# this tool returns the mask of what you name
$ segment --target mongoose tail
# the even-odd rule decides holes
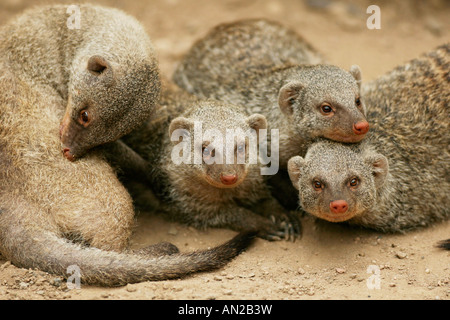
[[[72,276],[67,268],[72,265],[79,268],[81,275],[81,282],[92,285],[109,286],[118,286],[145,281],[154,281],[178,278],[197,272],[214,270],[223,266],[239,254],[251,244],[256,232],[251,231],[240,233],[228,242],[208,250],[196,251],[188,253],[177,253],[156,257],[147,257],[129,253],[121,253],[103,250],[92,247],[86,247],[69,241],[48,230],[27,227],[20,223],[14,224],[0,222],[0,244],[2,254],[16,266],[26,268],[37,268],[43,271],[67,277]]]

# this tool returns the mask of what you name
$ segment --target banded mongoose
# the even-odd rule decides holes
[[[328,141],[317,142],[310,147],[305,157],[296,156],[289,160],[288,169],[293,184],[299,191],[300,204],[304,210],[320,218],[333,222],[347,221],[351,224],[372,228],[384,232],[402,232],[429,225],[434,222],[446,220],[450,217],[450,198],[448,194],[450,187],[450,144],[448,111],[450,106],[450,44],[445,44],[366,85],[364,91],[369,118],[371,122],[371,132],[367,138],[359,144],[351,145]]]
[[[116,177],[116,173],[105,160],[102,149],[93,150],[76,162],[68,162],[60,152],[59,125],[67,100],[53,89],[38,82],[32,82],[15,66],[11,66],[3,55],[0,59],[0,196],[0,254],[18,267],[35,268],[66,277],[70,276],[69,266],[74,265],[79,267],[82,275],[80,280],[85,283],[110,286],[149,280],[160,280],[180,277],[193,272],[211,270],[221,267],[248,246],[254,233],[241,234],[226,244],[209,250],[191,253],[178,253],[175,246],[166,244],[154,245],[135,252],[128,249],[128,242],[135,224],[132,198]],[[39,16],[47,12],[48,24],[65,12],[57,9],[36,10]],[[0,30],[1,38],[5,40],[5,33],[13,27],[7,26]],[[31,10],[26,16],[33,26],[33,15]],[[13,37],[24,37],[23,33],[9,35]],[[27,64],[23,67],[33,68]]]
[[[91,148],[101,144],[114,141],[144,122],[151,114],[159,98],[160,84],[158,65],[155,52],[149,38],[141,24],[134,18],[119,10],[86,4],[75,5],[79,12],[68,10],[69,6],[57,5],[37,7],[26,11],[3,27],[0,33],[0,54],[7,65],[19,79],[42,91],[60,96],[64,101],[60,107],[66,111],[60,128],[62,151],[69,160],[80,158]]]
[[[255,137],[260,129],[266,128],[266,120],[263,115],[255,114],[248,116],[236,106],[212,100],[198,100],[182,90],[170,85],[167,91],[163,89],[161,106],[165,107],[167,117],[161,117],[159,121],[153,120],[124,138],[125,142],[143,158],[147,160],[154,180],[152,185],[156,194],[163,200],[161,210],[169,217],[198,228],[213,227],[229,228],[238,231],[249,229],[259,230],[258,236],[268,240],[278,240],[282,238],[293,241],[300,233],[300,223],[297,217],[288,212],[272,197],[261,173],[261,163],[251,162],[249,154],[252,142],[247,133],[250,129],[256,130]],[[174,160],[173,155],[187,158],[183,162]],[[236,130],[236,135],[227,137],[227,130]],[[216,130],[213,136],[208,136],[208,130]],[[226,154],[227,148],[231,148],[231,157]],[[223,144],[219,144],[219,135],[223,140]],[[200,157],[196,163],[196,151]],[[176,136],[178,128],[181,136]],[[238,157],[244,160],[239,162]]]
[[[314,64],[322,60],[315,57],[313,48],[292,31],[278,24],[262,20],[250,20],[216,28],[204,38],[195,43],[173,75],[173,79],[178,85],[202,98],[211,98],[242,106],[249,113],[260,113],[267,117],[270,129],[278,129],[280,133],[280,168],[286,168],[287,162],[292,156],[305,153],[308,145],[316,138],[322,137],[341,142],[360,142],[369,130],[369,125],[365,118],[364,106],[360,94],[361,72],[358,66],[352,66],[348,72],[336,66],[321,64]],[[285,62],[289,64],[281,66]]]

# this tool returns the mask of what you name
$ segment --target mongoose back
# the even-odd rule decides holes
[[[41,90],[57,94],[65,100],[61,107],[66,110],[60,131],[63,153],[70,161],[82,156],[92,147],[116,140],[139,125],[150,116],[159,98],[160,82],[156,54],[144,29],[137,20],[119,10],[86,4],[76,5],[80,13],[68,11],[68,6],[58,5],[38,7],[27,11],[1,28],[0,35],[0,53],[6,64],[18,78]]]
[[[226,27],[220,27],[196,43],[176,71],[173,77],[178,85],[202,98],[211,98],[242,106],[249,113],[260,113],[266,116],[270,129],[280,129],[280,165],[282,169],[286,167],[287,162],[292,156],[305,153],[307,146],[316,138],[321,137],[342,142],[360,142],[369,130],[369,125],[365,118],[364,105],[360,95],[361,72],[358,66],[352,66],[349,72],[335,66],[315,63],[312,47],[292,31],[276,24],[262,20],[251,20]],[[292,63],[281,66],[278,61]],[[241,55],[244,62],[240,63]]]
[[[159,121],[151,121],[145,126],[124,137],[124,141],[150,164],[154,181],[153,186],[156,194],[162,198],[163,205],[161,210],[170,217],[198,228],[213,227],[221,227],[239,231],[254,229],[259,231],[258,236],[270,240],[285,238],[292,240],[300,233],[300,224],[297,217],[284,210],[271,195],[262,175],[259,161],[251,161],[250,150],[258,143],[251,138],[250,130],[255,130],[255,140],[259,130],[266,128],[266,121],[264,116],[257,114],[247,115],[237,106],[211,100],[198,100],[178,88],[178,93],[171,90],[162,93],[162,104],[166,107],[167,117]],[[272,215],[276,221],[270,220]],[[233,135],[228,135],[231,130]]]
[[[177,67],[173,77],[174,82],[191,93],[198,94],[206,93],[215,91],[219,85],[234,86],[240,83],[245,83],[245,79],[256,74],[261,74],[275,67],[279,67],[290,64],[317,64],[325,62],[323,57],[306,41],[297,33],[275,21],[264,19],[246,19],[228,23],[220,24],[209,31],[207,35],[197,41],[189,50]]]
[[[116,177],[116,173],[104,159],[102,148],[93,150],[77,162],[68,162],[60,152],[59,124],[64,112],[66,101],[61,95],[40,85],[30,85],[30,81],[16,75],[16,70],[0,59],[0,181],[0,254],[19,267],[34,268],[64,276],[69,276],[68,266],[79,266],[82,275],[80,280],[85,283],[112,286],[141,281],[169,279],[200,271],[212,270],[224,265],[250,244],[252,233],[241,234],[226,244],[209,250],[191,253],[181,253],[172,245],[165,244],[148,247],[138,253],[127,249],[134,222],[134,210],[131,197]]]
[[[373,125],[369,136],[359,144],[350,145],[327,141],[321,141],[312,145],[304,158],[299,156],[291,158],[287,167],[293,184],[299,191],[300,203],[304,210],[320,218],[334,222],[344,221],[386,232],[402,232],[429,225],[434,222],[448,219],[450,215],[450,199],[447,194],[450,189],[450,160],[449,147],[450,143],[448,110],[450,106],[450,44],[446,44],[392,71],[367,85],[364,90],[367,103],[368,117]]]

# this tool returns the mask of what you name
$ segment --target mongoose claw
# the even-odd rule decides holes
[[[291,232],[293,236],[293,240],[292,240],[294,243],[296,238],[301,238],[302,234],[302,225],[299,219],[299,216],[295,213],[293,214],[289,214],[290,219],[292,224],[292,228]]]
[[[287,214],[281,214],[279,218],[281,221],[279,224],[280,228],[283,229],[284,237],[285,240],[295,242],[295,239],[301,237],[301,224],[298,218],[298,216],[290,213],[285,213]]]
[[[287,226],[286,231],[286,236],[285,240],[295,242],[296,236],[296,234],[293,226],[290,222]]]
[[[273,224],[273,230],[267,231],[267,233],[261,237],[270,241],[280,240],[285,239],[283,240],[295,242],[295,239],[301,236],[301,226],[297,216],[289,214],[279,214],[278,216],[270,215],[270,219]]]
[[[283,238],[287,241],[290,241],[295,242],[296,237],[300,236],[296,233],[294,226],[290,223],[288,224],[286,224],[285,231],[285,238]]]
[[[271,221],[275,224],[276,223],[276,219],[274,215],[271,215],[270,217]]]
[[[282,231],[275,230],[272,228],[268,229],[264,229],[259,231],[258,236],[259,237],[266,240],[271,241],[279,241],[283,239],[285,239],[285,233]]]
[[[278,237],[280,236],[271,235],[267,235],[263,238],[269,241],[279,241],[283,238]]]

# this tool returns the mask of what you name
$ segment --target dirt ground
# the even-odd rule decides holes
[[[219,271],[194,275],[179,280],[133,284],[117,288],[104,288],[82,285],[81,289],[68,290],[66,283],[59,278],[39,271],[16,268],[0,257],[0,299],[290,299],[439,299],[450,300],[450,253],[434,248],[436,242],[450,237],[450,221],[403,235],[389,235],[323,222],[317,222],[311,217],[304,217],[302,221],[304,233],[302,239],[295,242],[269,242],[257,239],[252,247]],[[450,5],[448,1],[361,1],[357,2],[318,0],[293,1],[232,0],[222,1],[200,0],[194,1],[182,0],[120,1],[109,0],[96,2],[122,9],[138,18],[145,26],[158,50],[162,73],[169,77],[181,56],[197,38],[201,37],[216,24],[242,18],[266,17],[283,22],[300,33],[328,58],[329,62],[345,69],[356,63],[362,68],[364,81],[374,79],[396,66],[450,40]],[[213,229],[202,231],[167,221],[151,212],[141,212],[137,217],[138,226],[131,241],[135,248],[162,241],[172,242],[183,251],[212,247],[231,238],[235,233],[229,230]],[[45,2],[24,0],[0,0],[0,24],[4,23],[13,15],[31,5]],[[368,15],[365,8],[375,3],[381,8],[381,30],[370,30],[365,26]]]

